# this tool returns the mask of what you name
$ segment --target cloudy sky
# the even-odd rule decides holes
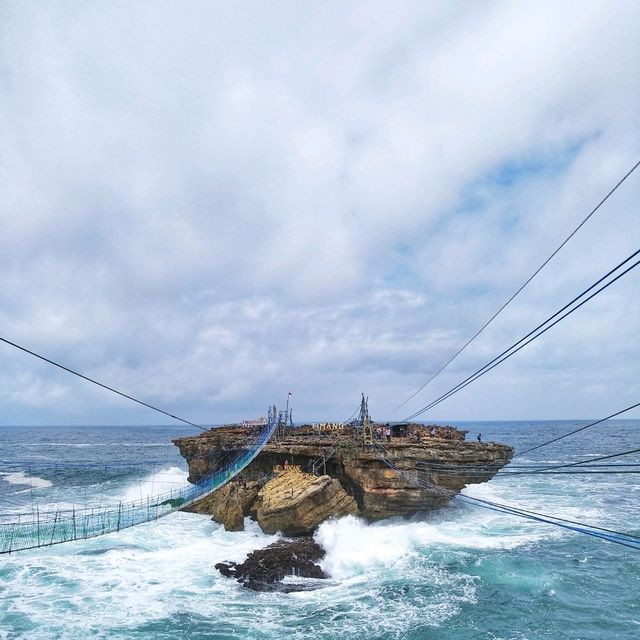
[[[633,2],[159,2],[2,2],[0,13],[0,335],[188,419],[205,424],[260,415],[268,403],[282,403],[291,390],[297,419],[345,419],[355,410],[361,390],[369,395],[373,418],[401,418],[439,395],[521,336],[640,245],[640,170],[635,173],[501,316],[443,374],[400,411],[393,410],[446,361],[522,283],[640,157],[640,4]],[[640,400],[640,268],[509,361],[429,413],[424,419],[527,419],[601,417]],[[0,343],[0,424],[165,423],[163,418]]]

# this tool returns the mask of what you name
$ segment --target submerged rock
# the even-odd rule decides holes
[[[223,576],[234,578],[244,586],[255,591],[288,591],[305,590],[302,586],[281,584],[285,576],[292,576],[323,579],[328,577],[316,562],[322,559],[325,554],[325,550],[312,539],[308,538],[293,540],[281,540],[265,548],[254,551],[249,554],[243,563],[226,562],[218,563],[214,566]]]

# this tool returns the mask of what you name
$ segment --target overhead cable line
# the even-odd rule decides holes
[[[553,525],[568,530],[598,538],[640,551],[640,536],[611,530],[587,524],[538,513],[512,506],[488,501],[460,494],[456,496],[459,500],[487,509],[516,516],[530,520]],[[376,451],[379,458],[394,471],[403,476],[416,485],[432,491],[434,484],[424,483],[421,479],[406,473],[391,462],[387,457]]]
[[[419,388],[399,405],[394,409],[394,413],[406,404],[425,388],[449,366],[500,314],[522,291],[555,256],[569,241],[579,230],[600,208],[609,198],[622,184],[640,165],[640,160],[634,164],[634,165],[590,212],[580,223],[562,242],[553,252],[516,291],[480,328],[463,346],[459,348],[449,360],[443,365]]]
[[[599,424],[608,420],[640,406],[639,402],[620,411],[614,413],[606,417],[583,426],[562,435],[554,438],[521,452],[516,453],[513,457],[521,456],[551,444],[589,428]]]
[[[581,475],[617,475],[640,474],[640,469],[627,467],[638,467],[635,465],[613,465],[603,470],[587,468],[560,470],[536,471],[516,471],[486,470],[485,472],[479,471],[452,470],[432,469],[428,467],[419,467],[420,471],[431,475],[444,476],[449,476],[459,478],[479,478],[485,481],[492,480],[501,480],[511,476],[537,476],[554,475],[558,476]],[[488,477],[493,473],[493,477]]]
[[[515,475],[520,476],[525,475],[529,476],[534,475],[542,476],[547,475],[565,476],[574,475],[617,475],[640,474],[640,470],[636,469],[630,469],[624,468],[628,465],[612,465],[620,469],[596,470],[587,469],[585,470],[577,470],[557,471],[551,470],[542,472],[530,471],[497,473],[492,479],[503,479],[508,476]],[[486,478],[487,473],[483,474],[475,472],[470,474],[464,473],[465,476],[471,476],[481,478]],[[447,472],[448,475],[456,475],[451,472]],[[439,474],[441,472],[435,472]]]
[[[576,466],[580,465],[583,468],[608,468],[631,467],[640,467],[640,463],[633,462],[629,463],[590,464],[598,460],[620,457],[636,453],[640,450],[631,450],[602,457],[588,459],[577,463],[569,463],[526,465],[517,465],[498,463],[485,463],[476,465],[472,464],[449,464],[437,463],[426,461],[416,461],[415,463],[419,468],[448,471],[476,471],[486,474],[486,472],[497,471],[508,473],[523,472],[532,473],[549,469],[550,470],[563,467],[569,464]],[[397,460],[411,460],[411,458],[399,457],[393,457]]]
[[[576,462],[553,465],[520,466],[489,464],[476,466],[472,465],[441,465],[429,462],[419,462],[414,463],[419,470],[439,474],[446,474],[485,477],[490,473],[497,473],[496,477],[502,477],[508,475],[531,475],[554,472],[559,469],[571,467],[578,467],[582,470],[586,469],[594,473],[616,473],[627,469],[640,467],[640,463],[599,464],[590,464],[595,461],[617,458],[638,453],[640,449],[632,450]],[[395,458],[399,460],[411,460],[408,458]]]
[[[575,525],[566,519],[542,514],[534,515],[534,512],[511,506],[462,495],[458,495],[460,500],[488,509],[534,521],[552,525],[568,530],[584,534],[640,551],[640,537],[599,527],[593,525],[575,522]]]
[[[638,260],[572,308],[569,308],[627,263],[640,254],[640,250],[637,250],[589,287],[539,325],[471,375],[426,406],[407,417],[405,421],[411,420],[442,402],[482,376],[512,356],[533,341],[538,338],[562,320],[566,318],[640,264],[640,260]]]
[[[640,452],[640,449],[631,450],[619,453],[606,455],[588,459],[583,461],[579,461],[557,465],[550,466],[542,469],[536,470],[535,473],[540,473],[549,469],[556,469],[579,466],[587,464],[598,461],[605,460],[632,454]]]
[[[35,352],[4,338],[0,337],[0,341],[50,364],[89,382],[105,389],[125,398],[155,411],[169,417],[204,431],[208,430],[196,424],[141,400],[100,382]]]
[[[562,522],[583,526],[587,526],[593,529],[604,532],[627,537],[631,539],[640,541],[640,536],[629,533],[623,533],[618,531],[592,525],[569,519],[551,516],[519,507],[513,507],[490,501],[468,496],[464,496],[465,498],[486,504],[503,508],[516,509],[521,512],[524,513],[537,516],[541,516]]]
[[[486,467],[467,465],[439,465],[435,463],[421,462],[415,463],[420,470],[438,475],[460,475],[486,478],[488,473],[496,472],[495,478],[500,478],[511,475],[548,475],[554,473],[565,475],[590,473],[599,474],[640,473],[640,463],[630,463],[591,465],[587,461],[547,467],[542,464],[532,468],[515,466],[501,467],[487,465]],[[97,469],[107,471],[128,468],[150,468],[153,463],[125,464],[87,463],[78,465],[61,463],[24,463],[19,461],[14,463],[0,463],[0,468],[15,470],[51,469],[54,475],[66,473],[71,469]],[[580,470],[572,471],[555,471],[566,466],[580,466]],[[615,457],[640,452],[639,449],[610,456]],[[174,477],[169,473],[155,473],[152,477]],[[327,449],[327,460],[332,453],[331,449]],[[321,455],[314,462],[323,461]],[[155,464],[168,462],[166,461],[155,461]]]

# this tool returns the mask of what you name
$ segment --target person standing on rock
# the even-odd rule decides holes
[[[477,437],[478,442],[481,443],[482,441],[482,435],[480,432]]]

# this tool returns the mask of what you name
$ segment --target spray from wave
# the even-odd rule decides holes
[[[171,466],[166,468],[157,470],[146,477],[133,484],[127,488],[122,498],[123,502],[132,502],[146,499],[153,496],[163,496],[171,493],[171,491],[178,491],[188,485],[187,478],[188,472],[176,466]]]
[[[483,512],[481,518],[453,515],[449,520],[417,521],[386,521],[374,524],[368,524],[352,515],[337,520],[327,521],[320,525],[315,537],[319,544],[325,548],[327,554],[323,562],[323,567],[334,579],[344,579],[378,570],[388,570],[401,565],[409,558],[420,555],[429,549],[448,548],[454,550],[510,549],[539,540],[541,536],[540,531],[516,529],[510,531],[494,527],[495,519],[490,515],[488,520]]]

